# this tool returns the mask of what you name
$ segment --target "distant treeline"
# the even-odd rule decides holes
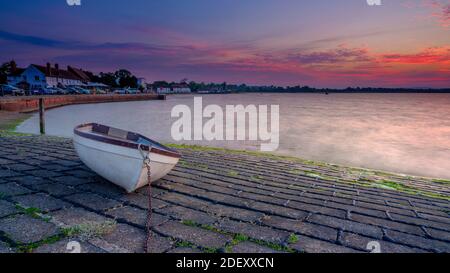
[[[383,88],[361,87],[350,87],[343,89],[329,89],[331,88],[320,89],[308,87],[286,87],[283,92],[290,93],[303,93],[301,92],[308,93],[450,93],[450,88],[443,89],[423,88]]]
[[[290,86],[284,87],[271,85],[269,86],[255,86],[243,84],[229,84],[225,82],[221,83],[209,83],[190,81],[184,79],[179,82],[156,81],[151,84],[147,84],[147,87],[166,87],[175,84],[184,84],[188,85],[192,92],[198,92],[202,91],[222,93],[236,92],[283,93],[450,93],[450,87],[441,89],[425,88],[383,88],[361,87],[351,87],[343,89],[321,88],[323,89],[306,86]],[[140,85],[138,78],[126,69],[120,69],[114,72],[106,72],[95,73],[84,70],[84,72],[90,77],[91,81],[105,84],[113,88],[123,87],[127,87],[144,89],[145,86]],[[11,61],[0,64],[0,84],[7,84],[7,75],[12,71]]]
[[[139,86],[137,77],[135,76],[129,71],[125,69],[120,69],[114,72],[100,72],[99,74],[95,74],[89,71],[84,71],[90,78],[94,82],[102,83],[109,86],[113,88],[125,88],[123,87],[138,88]]]
[[[235,84],[219,83],[221,84],[213,83],[199,83],[191,81],[192,82],[186,82],[193,92],[205,91],[216,92],[252,92],[265,93],[263,92],[272,93],[450,93],[450,88],[435,89],[431,88],[383,88],[361,87],[350,87],[343,89],[321,88],[315,88],[307,86],[289,86],[285,87],[277,86],[252,86],[244,84],[237,85]]]

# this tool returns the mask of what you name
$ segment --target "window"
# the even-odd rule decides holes
[[[35,76],[35,81],[39,81],[40,80],[39,76]]]

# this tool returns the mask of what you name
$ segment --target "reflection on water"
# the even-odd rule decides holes
[[[228,104],[280,104],[280,147],[277,153],[336,163],[426,176],[450,178],[450,94],[331,94],[327,96],[320,94],[235,94],[231,95],[203,95],[203,104],[217,104],[223,107]],[[170,133],[171,124],[176,119],[171,119],[170,112],[173,106],[179,104],[193,105],[193,96],[189,95],[169,96],[168,101],[127,102],[68,106],[46,111],[46,130],[49,135],[71,136],[73,128],[80,123],[97,122],[141,133],[159,141],[173,143]],[[259,148],[258,142],[221,142],[193,141],[186,144],[196,144],[255,150]],[[17,128],[21,132],[39,133],[38,116],[35,115]]]

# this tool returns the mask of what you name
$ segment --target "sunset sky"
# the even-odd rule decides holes
[[[57,63],[61,66],[72,65],[96,72],[126,68],[150,82],[157,80],[179,81],[184,78],[195,81],[241,83],[264,85],[308,85],[316,87],[372,86],[377,87],[450,87],[450,0],[382,0],[383,6],[369,6],[365,0],[143,0],[83,0],[80,7],[69,7],[64,0],[0,0],[0,62],[15,59],[20,66],[26,66],[30,63],[44,64],[48,62]]]

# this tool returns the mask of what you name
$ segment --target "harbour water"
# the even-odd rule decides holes
[[[259,94],[226,94],[222,95],[203,95],[203,105],[216,104],[220,106],[243,104],[267,105],[274,104],[280,105],[280,147],[275,153],[334,163],[431,177],[450,178],[450,94]],[[167,101],[143,101],[96,104],[74,105],[48,110],[46,114],[46,133],[51,135],[71,137],[74,126],[82,123],[95,122],[138,132],[164,143],[175,143],[171,135],[171,127],[176,118],[171,118],[171,111],[173,107],[180,104],[193,105],[193,95],[168,96]],[[255,141],[185,141],[181,143],[240,149],[259,150],[259,143]],[[18,127],[17,131],[27,133],[39,133],[38,115],[34,115]]]

